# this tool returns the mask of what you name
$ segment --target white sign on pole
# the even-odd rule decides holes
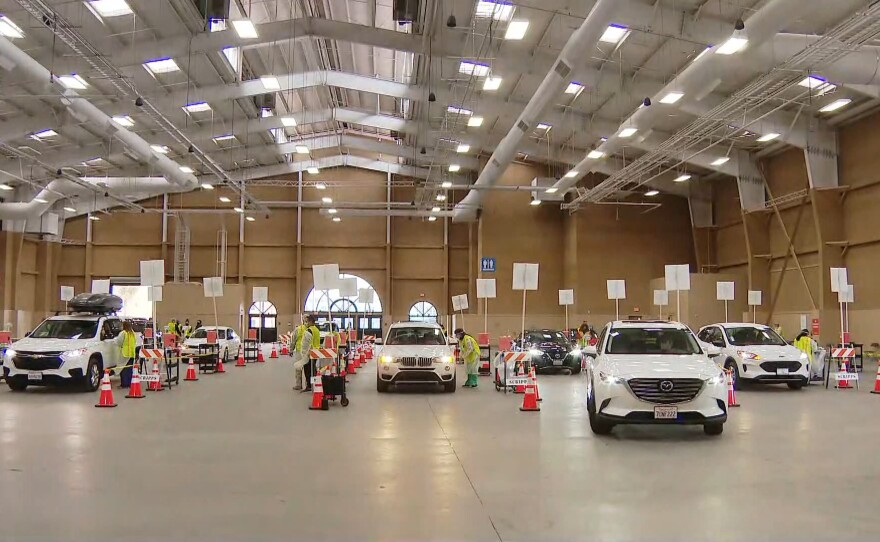
[[[476,294],[478,299],[496,298],[496,279],[476,279]]]
[[[207,277],[203,279],[204,297],[223,297],[223,281],[222,277]]]
[[[716,299],[720,301],[733,301],[735,298],[735,282],[716,282]]]
[[[664,306],[668,305],[668,290],[654,290],[653,293],[654,305],[660,306]]]
[[[340,296],[348,298],[351,297],[355,297],[358,295],[357,280],[356,278],[349,278],[345,279],[339,279],[339,286]]]
[[[163,286],[150,286],[147,291],[148,297],[148,301],[153,302],[159,302],[163,301]]]
[[[362,304],[368,305],[373,303],[374,293],[372,289],[367,288],[363,288],[358,290],[358,302]]]
[[[93,280],[92,283],[91,293],[99,293],[110,294],[110,280]]]
[[[758,291],[748,290],[748,304],[751,306],[758,306],[762,305],[762,291]]]
[[[165,281],[164,260],[150,260],[146,261],[140,261],[140,266],[141,286],[163,286]]]
[[[453,309],[456,311],[461,311],[468,310],[469,307],[467,294],[463,294],[461,295],[453,296],[452,299]]]
[[[317,290],[330,290],[337,289],[339,280],[339,268],[338,264],[326,264],[322,265],[312,265],[313,272],[314,288]]]
[[[70,286],[60,286],[60,299],[63,301],[69,301],[75,296],[74,287]]]
[[[574,305],[574,289],[568,289],[566,290],[559,290],[559,304],[565,306]]]
[[[626,299],[625,280],[608,280],[607,284],[608,300],[615,300]]]
[[[838,293],[838,297],[839,303],[854,303],[854,289],[853,285],[845,285]]]
[[[800,317],[800,330],[808,329],[807,321],[808,323],[808,318],[806,314],[801,314]]]
[[[847,268],[830,268],[831,280],[831,291],[837,293],[842,292],[848,284]]]
[[[513,263],[513,290],[537,290],[538,286],[539,264],[527,263]]]
[[[268,302],[268,287],[253,287],[253,291],[252,295],[254,303],[263,302]]]
[[[690,278],[689,265],[686,264],[682,265],[665,265],[665,285],[667,291],[686,291],[690,290]]]

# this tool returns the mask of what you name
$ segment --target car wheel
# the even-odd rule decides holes
[[[11,391],[20,392],[25,391],[28,386],[28,383],[26,377],[6,377],[7,385]]]
[[[795,390],[799,390],[803,388],[806,384],[807,383],[801,382],[791,382],[787,383],[787,385],[790,389]]]
[[[581,368],[578,364],[578,366],[569,367],[569,370],[571,375],[575,375],[580,374],[581,370]]]
[[[719,422],[720,423],[710,423],[703,426],[705,434],[711,436],[717,436],[723,434],[724,424]]]
[[[601,435],[605,435],[610,434],[614,427],[614,423],[607,422],[599,419],[597,414],[594,395],[591,390],[587,400],[588,414],[590,426],[594,434]]]
[[[445,393],[455,393],[457,386],[457,376],[454,376],[452,380],[448,382],[443,383]]]
[[[733,384],[735,390],[740,390],[742,386],[742,383],[740,379],[740,375],[737,364],[733,359],[729,359],[725,362],[724,369],[732,371],[733,375]]]
[[[381,393],[385,393],[388,392],[390,386],[391,385],[387,382],[382,381],[377,375],[376,388],[377,386],[377,392]]]
[[[97,357],[90,358],[82,384],[83,391],[88,392],[93,392],[99,389],[101,381],[101,363]]]
[[[227,347],[224,351],[222,359],[223,363],[227,363],[229,362],[228,353],[228,349]]]

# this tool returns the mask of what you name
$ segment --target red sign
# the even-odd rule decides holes
[[[11,333],[7,331],[0,331],[0,344],[10,344],[11,342]]]
[[[144,338],[148,339],[152,339],[153,337],[153,329],[150,327],[145,327],[144,332]]]
[[[248,339],[252,339],[253,340],[257,339],[257,330],[255,329],[249,329],[248,332]]]
[[[812,335],[817,336],[820,334],[820,322],[818,318],[813,318],[812,321]]]
[[[177,341],[177,336],[172,333],[163,333],[163,343],[165,347],[172,347],[176,345]]]
[[[206,336],[207,334],[207,343],[210,344],[216,344],[217,342],[217,331],[215,330],[208,330]]]

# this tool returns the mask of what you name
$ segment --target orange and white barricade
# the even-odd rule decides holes
[[[309,350],[309,358],[312,360],[316,360],[317,374],[323,374],[326,372],[332,373],[336,373],[338,352],[336,349],[322,348],[318,348]]]
[[[530,360],[531,353],[526,352],[515,352],[505,351],[499,352],[495,359],[495,382],[496,390],[506,390],[511,387],[523,394],[525,387],[528,382],[528,378],[520,378],[525,376],[523,368],[523,364]]]
[[[832,349],[832,359],[837,359],[839,363],[839,370],[836,376],[836,383],[835,388],[840,389],[854,389],[850,382],[855,381],[857,389],[859,385],[858,373],[850,372],[847,367],[849,361],[850,367],[856,354],[855,348],[849,347],[845,345],[841,345]]]
[[[161,382],[160,363],[164,358],[164,351],[161,349],[146,349],[142,348],[140,351],[141,358],[145,360],[144,367],[152,366],[152,370],[149,374],[145,374],[140,377],[141,382],[148,382],[147,391],[163,391],[163,386]]]

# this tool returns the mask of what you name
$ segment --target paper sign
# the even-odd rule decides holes
[[[506,381],[506,386],[525,386],[529,384],[529,377],[509,377]]]
[[[859,378],[857,373],[850,373],[838,372],[835,378],[838,381],[857,381]]]
[[[339,276],[339,268],[338,264],[326,264],[322,265],[312,265],[313,272],[314,288],[317,290],[332,290],[338,288]]]
[[[358,289],[358,302],[362,304],[369,304],[373,303],[374,294],[373,290],[368,288]]]
[[[268,287],[253,287],[253,290],[252,294],[254,303],[263,302],[268,302]]]
[[[496,298],[496,283],[495,279],[477,279],[476,281],[477,299]]]
[[[830,268],[831,280],[831,291],[837,293],[843,290],[848,284],[847,268]]]
[[[60,299],[63,301],[69,301],[75,296],[74,287],[70,286],[60,286]]]
[[[452,299],[453,309],[456,311],[463,311],[469,309],[468,298],[466,294],[461,294],[463,295],[453,296]]]
[[[682,265],[665,265],[665,273],[666,291],[686,291],[690,290],[690,276],[689,265],[686,264]]]
[[[204,293],[205,297],[223,297],[223,281],[221,277],[207,277],[203,279]]]
[[[346,279],[340,279],[338,282],[339,291],[341,297],[354,297],[358,295],[357,280],[356,278],[348,278]]]
[[[559,305],[563,306],[574,305],[574,290],[570,289],[565,290],[559,290]]]
[[[626,299],[625,284],[625,280],[608,280],[607,285],[608,299],[613,300]]]
[[[91,293],[101,293],[110,294],[110,280],[93,280],[92,283]]]
[[[164,269],[164,260],[140,261],[141,286],[163,286],[165,281]]]
[[[147,295],[148,293],[148,301],[153,302],[161,302],[163,299],[163,286],[153,286],[148,288]]]
[[[845,285],[838,293],[838,299],[839,303],[854,303],[854,289],[853,285]]]
[[[720,301],[733,301],[735,298],[735,282],[716,282],[716,299]]]
[[[513,263],[513,290],[538,290],[538,284],[539,264],[529,263]]]
[[[760,306],[762,303],[762,291],[756,291],[748,290],[748,305],[753,306]]]
[[[654,301],[654,305],[660,306],[664,306],[668,305],[668,291],[664,290],[653,290]]]
[[[160,375],[158,374],[143,374],[139,376],[141,382],[159,382],[160,380]]]

